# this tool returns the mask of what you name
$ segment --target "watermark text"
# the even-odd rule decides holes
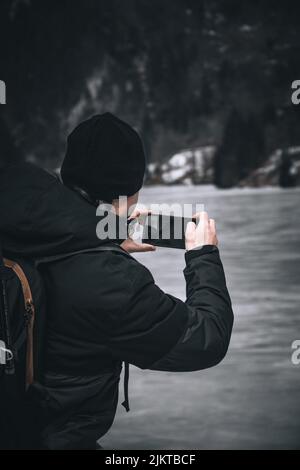
[[[6,104],[6,85],[4,81],[2,80],[0,80],[0,104]]]

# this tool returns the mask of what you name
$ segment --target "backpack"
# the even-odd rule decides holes
[[[0,252],[0,449],[40,449],[40,440],[42,421],[42,414],[37,404],[43,389],[39,382],[39,377],[42,367],[42,354],[43,334],[45,319],[45,307],[43,287],[39,274],[33,263],[21,260],[15,261],[3,258]]]
[[[47,417],[47,392],[43,385],[43,370],[44,348],[46,329],[46,302],[42,279],[38,266],[57,261],[80,253],[102,251],[117,251],[126,256],[132,257],[115,243],[105,246],[77,251],[55,256],[46,257],[33,261],[19,259],[15,260],[4,259],[0,249],[0,449],[6,450],[27,449],[42,449],[42,430]],[[124,407],[129,411],[128,395],[129,365],[125,363],[124,391],[125,395]]]

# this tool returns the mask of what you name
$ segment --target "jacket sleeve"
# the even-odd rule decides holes
[[[217,248],[208,246],[198,250],[194,250],[187,253],[186,258],[187,265],[184,272],[187,285],[187,302],[183,301],[165,293],[156,285],[150,272],[145,267],[138,263],[132,267],[134,274],[130,290],[126,311],[121,312],[108,345],[114,356],[144,369],[149,369],[171,371],[191,371],[209,367],[219,362],[225,356],[229,343],[233,318],[230,300],[226,286],[224,273]]]
[[[128,278],[130,271],[133,279],[129,287],[127,278],[126,306],[122,301],[117,320],[111,328],[112,332],[108,340],[108,346],[115,357],[144,369],[149,368],[155,362],[167,354],[178,342],[187,329],[189,317],[186,305],[181,301],[165,293],[155,284],[152,276],[148,269],[133,259],[130,269],[125,271]]]
[[[151,366],[151,369],[165,371],[182,372],[199,370],[211,367],[219,363],[225,356],[229,345],[233,323],[233,314],[223,268],[217,247],[206,246],[199,250],[192,250],[186,253],[186,267],[184,271],[186,280],[187,294],[186,307],[188,311],[188,326],[183,336],[173,349],[164,357]]]

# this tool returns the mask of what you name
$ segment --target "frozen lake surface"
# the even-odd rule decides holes
[[[221,255],[224,265],[235,316],[235,322],[230,349],[224,361],[216,367],[208,370],[184,374],[142,371],[131,366],[130,394],[131,412],[127,414],[120,404],[114,426],[101,442],[105,448],[120,449],[280,449],[300,448],[300,367],[291,363],[291,343],[300,336],[300,191],[273,189],[218,191],[211,187],[193,187],[175,186],[146,188],[143,192],[141,201],[147,204],[164,202],[203,203],[211,216],[217,220]],[[181,298],[185,299],[185,285],[182,272],[184,265],[183,251],[178,250],[158,249],[156,253],[142,254],[137,258],[150,269],[158,285],[166,291]],[[123,388],[120,386],[120,401],[123,401]]]

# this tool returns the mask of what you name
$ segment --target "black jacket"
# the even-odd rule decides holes
[[[102,242],[95,237],[96,222],[95,208],[64,186],[51,175],[30,165],[11,168],[0,175],[0,230],[5,252],[11,256],[41,257],[94,248],[95,250],[74,255],[67,258],[41,264],[40,268],[46,289],[47,303],[47,324],[45,384],[48,393],[47,410],[47,421],[44,432],[44,446],[51,449],[91,448],[96,440],[107,432],[113,421],[118,399],[118,385],[122,361],[147,369],[183,372],[203,369],[217,364],[225,355],[229,344],[233,321],[233,314],[218,249],[212,246],[187,252],[185,274],[187,289],[186,303],[163,292],[155,283],[149,270],[123,251],[96,251]]]

